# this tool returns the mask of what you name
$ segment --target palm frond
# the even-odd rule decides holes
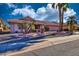
[[[54,4],[53,2],[52,7],[55,8],[55,3]]]

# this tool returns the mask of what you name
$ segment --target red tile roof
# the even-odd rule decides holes
[[[11,19],[7,21],[10,23],[18,23],[29,22],[29,23],[33,21],[34,21],[35,24],[40,24],[43,25],[41,24],[48,25],[52,25],[56,26],[54,25],[58,26],[58,23],[56,23],[45,21],[34,20],[34,19],[28,16],[29,17],[27,17],[20,19]],[[64,23],[64,25],[65,25],[65,24]]]

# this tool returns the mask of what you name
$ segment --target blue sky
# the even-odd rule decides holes
[[[73,8],[76,13],[78,24],[79,22],[79,3],[71,3],[73,4],[69,4],[69,6],[72,10]]]
[[[29,16],[37,20],[41,20],[52,21],[57,21],[57,23],[59,18],[58,17],[58,10],[52,8],[51,5],[52,4],[44,3],[2,3],[4,4],[0,3],[0,19],[1,17],[6,24],[7,24],[7,19],[13,19],[22,18],[28,16]],[[79,12],[78,13],[79,9],[79,4],[77,3],[71,3],[73,4],[69,4],[69,7],[67,13],[66,11],[64,15],[64,19],[65,21],[63,22],[66,22],[66,18],[71,15],[76,15],[78,18],[77,19],[78,23],[79,22],[78,17],[79,18]]]

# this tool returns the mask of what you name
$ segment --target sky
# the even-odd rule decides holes
[[[54,8],[52,8],[52,4],[48,3],[0,3],[0,18],[2,18],[4,22],[8,25],[9,25],[7,21],[9,19],[16,19],[23,18],[29,16],[36,20],[38,20],[42,21],[43,20],[53,22],[58,22],[59,19],[58,14],[58,10]],[[68,17],[69,16],[76,15],[78,23],[79,23],[79,18],[78,20],[79,16],[79,11],[78,13],[79,9],[79,4],[77,3],[69,3],[69,7],[65,13],[64,14],[64,23],[67,21]]]

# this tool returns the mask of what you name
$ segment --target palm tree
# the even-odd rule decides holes
[[[63,22],[64,12],[68,11],[67,10],[68,4],[66,3],[56,3],[58,4],[53,3],[52,6],[52,7],[57,9],[58,7],[59,15],[59,31],[62,31],[63,29]]]
[[[75,19],[77,18],[74,16],[69,16],[69,18],[67,22],[68,27],[68,31],[69,30],[72,35],[74,30],[74,25],[78,23],[77,22]]]
[[[70,6],[66,3],[62,3],[63,7],[62,8],[61,19],[61,28],[60,26],[61,30],[62,32],[63,30],[63,25],[64,13],[65,12],[68,10],[66,9]]]

